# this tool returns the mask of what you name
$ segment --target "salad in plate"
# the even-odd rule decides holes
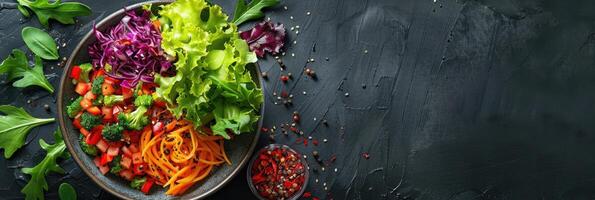
[[[73,99],[65,110],[80,133],[80,146],[85,153],[94,158],[94,163],[103,174],[113,174],[129,181],[130,186],[148,194],[154,185],[167,188],[166,195],[180,195],[198,182],[207,178],[216,166],[230,163],[224,148],[224,143],[238,134],[254,131],[255,125],[259,118],[258,112],[263,101],[262,91],[253,80],[246,66],[257,61],[255,53],[251,52],[250,47],[240,36],[236,25],[228,21],[228,17],[219,6],[211,4],[203,0],[179,0],[170,4],[159,6],[147,6],[139,11],[128,11],[118,24],[105,31],[93,30],[97,41],[88,47],[90,62],[74,66],[69,75],[75,85],[75,91],[78,97]]]

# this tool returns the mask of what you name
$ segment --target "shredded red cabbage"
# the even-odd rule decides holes
[[[103,33],[99,31],[94,26],[94,31],[97,41],[89,47],[89,55],[92,60],[92,64],[97,68],[104,67],[108,76],[121,80],[121,87],[134,88],[139,81],[149,83],[153,83],[153,78],[155,73],[165,73],[172,68],[172,63],[168,61],[161,47],[161,35],[158,27],[154,26],[150,18],[151,12],[144,10],[141,12],[127,11],[126,14],[118,24]],[[106,68],[107,63],[111,66]]]
[[[258,57],[263,57],[266,52],[269,52],[273,55],[278,54],[281,50],[284,44],[285,38],[285,29],[283,24],[278,23],[274,24],[269,21],[264,21],[254,26],[253,29],[241,32],[239,36],[243,39],[249,44],[250,50],[256,53]]]

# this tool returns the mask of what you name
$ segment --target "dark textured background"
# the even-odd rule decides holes
[[[308,155],[317,149],[325,160],[336,154],[337,160],[323,172],[309,155],[310,165],[320,169],[312,175],[308,190],[318,197],[340,199],[595,199],[595,113],[595,2],[590,0],[574,1],[538,0],[479,1],[427,0],[286,0],[277,8],[266,13],[274,21],[284,23],[287,28],[300,25],[300,34],[290,33],[286,57],[282,58],[295,78],[285,85],[278,81],[279,67],[270,57],[261,61],[262,70],[269,72],[269,81],[265,82],[266,102],[265,127],[277,126],[276,141],[292,146]],[[19,169],[24,166],[32,166],[45,155],[37,143],[38,138],[49,138],[57,124],[34,129],[27,139],[32,143],[17,152],[10,161],[0,157],[0,199],[19,199],[23,197],[19,192],[26,179]],[[77,25],[65,26],[53,23],[50,33],[67,46],[60,49],[61,56],[67,55],[85,33],[89,31],[93,20],[99,20],[115,10],[139,1],[98,1],[84,0],[94,11],[93,16],[81,18]],[[54,96],[35,88],[22,90],[3,83],[0,87],[0,103],[22,106],[36,117],[56,116]],[[81,172],[72,160],[61,162],[68,172],[65,176],[49,175],[50,191],[45,195],[49,199],[56,199],[57,184],[63,181],[73,184],[82,199],[112,199],[110,195],[102,191]],[[21,27],[28,26],[40,27],[36,19],[24,19],[16,9],[1,9],[0,14],[0,54],[4,59],[12,48],[25,48],[20,36]],[[297,134],[280,134],[280,124],[288,122],[294,109],[302,114],[300,129],[321,143],[317,146],[295,144]],[[247,199],[251,196],[243,173],[211,199]],[[271,93],[284,90],[294,95],[294,105],[288,109],[281,105],[275,105],[276,98]],[[53,63],[46,63],[45,71],[56,88],[62,68]],[[307,64],[317,72],[319,79],[314,81],[299,74]],[[226,12],[231,13],[235,0],[218,0]],[[45,113],[43,104],[49,104],[53,111]],[[266,134],[261,140],[261,146],[270,140]],[[362,152],[369,152],[369,159],[363,159]],[[321,124],[322,119],[328,120],[328,126]],[[315,59],[315,63],[306,63],[309,58]],[[326,182],[329,192],[323,190]]]

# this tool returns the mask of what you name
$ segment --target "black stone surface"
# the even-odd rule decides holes
[[[595,2],[587,0],[559,1],[554,0],[466,1],[440,0],[286,0],[277,8],[266,13],[273,21],[284,23],[290,32],[290,27],[300,26],[298,35],[294,31],[290,34],[286,55],[281,58],[288,67],[283,72],[271,56],[260,61],[262,70],[267,71],[269,79],[265,84],[267,109],[264,126],[277,128],[275,142],[287,144],[308,155],[315,149],[325,161],[335,154],[337,160],[323,170],[309,155],[309,164],[319,172],[312,172],[308,191],[319,198],[354,199],[595,199],[595,117]],[[37,143],[38,138],[49,139],[57,124],[34,129],[28,137],[30,144],[21,149],[9,160],[0,157],[0,199],[22,199],[20,191],[27,178],[19,171],[22,166],[31,166],[42,159],[44,154]],[[49,31],[59,42],[61,55],[65,56],[91,27],[93,20],[97,20],[122,7],[139,1],[85,1],[94,11],[93,16],[81,18],[76,25],[64,26],[53,22]],[[0,87],[0,103],[22,106],[36,117],[56,116],[54,96],[35,88],[21,90],[4,83]],[[23,26],[40,26],[36,19],[26,19],[3,0],[0,11],[0,55],[5,58],[12,48],[26,49],[19,35]],[[72,160],[60,163],[68,170],[66,176],[49,175],[50,190],[45,194],[48,199],[57,199],[57,185],[64,181],[74,185],[82,199],[113,199],[110,195],[102,191],[81,172]],[[252,197],[242,173],[211,199],[248,199]],[[298,135],[290,132],[287,137],[281,133],[281,123],[290,123],[293,110],[301,114],[299,129],[319,142],[318,146],[297,144]],[[46,62],[45,71],[56,88],[62,68],[54,62]],[[274,105],[282,90],[293,95],[293,106]],[[318,79],[314,81],[301,73],[306,66],[315,69]],[[231,14],[235,1],[219,0],[226,12]],[[294,78],[286,84],[279,81],[277,76],[291,72]],[[263,135],[260,146],[269,142],[269,136]],[[49,114],[42,108],[45,103],[52,107]]]

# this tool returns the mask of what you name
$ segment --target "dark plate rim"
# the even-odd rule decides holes
[[[85,165],[75,152],[74,146],[68,138],[68,134],[73,131],[66,129],[65,113],[63,104],[64,102],[64,90],[65,84],[71,84],[67,75],[73,65],[74,57],[83,49],[84,42],[93,36],[93,30],[90,30],[79,42],[75,48],[71,53],[64,67],[59,87],[57,105],[58,103],[58,115],[60,128],[64,141],[71,156],[82,171],[94,182],[104,190],[121,199],[132,199],[131,197],[107,187],[105,183],[100,180],[92,173],[84,167]],[[237,167],[219,183],[204,193],[190,198],[194,200],[206,198],[219,190],[239,173],[240,170],[246,165],[254,151],[259,138],[263,121],[265,103],[262,103],[260,111],[260,116],[255,133],[254,138],[245,157],[243,157]],[[118,10],[109,15],[95,25],[99,27],[108,22],[113,18],[117,17],[122,14],[127,10],[131,10],[139,8],[146,4],[163,3],[170,3],[174,0],[153,0],[134,4]],[[257,63],[254,63],[258,81],[264,95],[264,90],[262,77],[258,76],[260,73],[260,69]]]

